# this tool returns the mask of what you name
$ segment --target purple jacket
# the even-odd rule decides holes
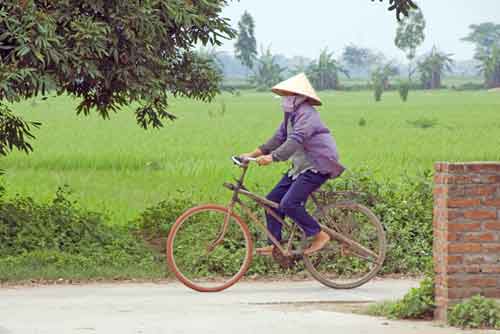
[[[272,153],[274,160],[282,161],[290,159],[299,144],[303,147],[307,158],[313,165],[315,169],[321,173],[328,174],[333,178],[340,176],[345,169],[340,163],[335,141],[329,130],[323,123],[320,118],[319,113],[309,103],[305,102],[298,106],[294,112],[290,113],[289,117],[293,130],[291,133],[287,133],[285,121],[282,122],[272,138],[259,147],[264,154]]]

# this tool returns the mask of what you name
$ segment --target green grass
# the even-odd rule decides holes
[[[240,172],[228,160],[231,155],[251,150],[264,141],[273,133],[281,118],[279,100],[267,93],[242,92],[240,96],[225,94],[211,105],[183,99],[171,100],[171,111],[178,115],[180,119],[160,130],[143,131],[135,123],[132,107],[104,121],[96,116],[76,116],[74,110],[77,102],[68,97],[50,98],[44,102],[29,101],[15,105],[14,109],[27,119],[42,121],[43,127],[36,131],[35,152],[28,156],[18,152],[0,159],[0,169],[6,169],[5,182],[10,197],[17,193],[43,200],[49,199],[60,185],[69,184],[83,207],[107,212],[114,223],[123,223],[137,216],[139,212],[180,190],[191,193],[195,201],[228,201],[227,191],[220,185]],[[500,160],[500,94],[486,91],[457,92],[443,91],[411,91],[408,103],[402,103],[396,92],[384,93],[382,102],[375,103],[371,92],[328,92],[320,94],[325,102],[321,110],[322,118],[335,135],[343,163],[349,168],[369,167],[380,178],[397,178],[405,173],[415,174],[432,168],[434,161]],[[264,189],[272,186],[285,166],[281,164],[267,168],[251,168],[248,178],[250,186],[258,184]],[[438,122],[432,127],[424,129],[414,126],[414,121],[429,119]],[[361,117],[367,121],[362,128],[358,124]],[[227,112],[221,114],[223,103]]]

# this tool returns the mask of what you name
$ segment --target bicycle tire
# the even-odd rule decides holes
[[[312,259],[316,254],[304,255],[303,259],[307,269],[315,279],[326,286],[336,289],[352,289],[362,285],[374,278],[381,268],[385,259],[386,251],[386,241],[385,230],[379,219],[376,216],[370,209],[360,204],[353,202],[341,202],[333,204],[327,205],[323,207],[323,211],[318,209],[313,216],[321,222],[324,215],[323,212],[329,212],[333,209],[349,209],[361,213],[367,217],[375,229],[377,238],[378,250],[376,263],[370,271],[358,279],[351,282],[345,283],[340,282],[340,281],[321,273],[316,269],[317,263],[316,265]],[[322,229],[328,232],[326,226],[322,224]],[[332,240],[331,242],[336,242]]]
[[[228,280],[219,285],[208,287],[204,286],[190,278],[178,267],[174,251],[176,244],[176,237],[183,225],[192,217],[200,213],[209,212],[228,214],[228,208],[215,204],[207,204],[191,208],[178,217],[171,229],[167,241],[166,254],[167,252],[167,262],[170,269],[175,275],[178,280],[191,289],[201,292],[218,292],[226,289],[232,286],[242,278],[250,266],[253,256],[253,242],[248,227],[242,219],[232,211],[229,217],[233,219],[230,223],[237,224],[243,234],[245,245],[245,252],[243,261],[237,273],[228,278]]]

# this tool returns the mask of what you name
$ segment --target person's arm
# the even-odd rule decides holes
[[[282,122],[271,138],[265,143],[257,148],[253,151],[248,153],[241,154],[240,157],[253,158],[258,158],[263,156],[267,156],[271,152],[282,144],[285,140],[284,122]]]
[[[267,155],[276,149],[285,142],[286,138],[286,135],[284,122],[282,122],[278,128],[275,133],[267,142],[260,146],[254,152],[258,150],[261,154],[259,155]]]
[[[293,129],[293,131],[288,137],[284,143],[280,145],[277,149],[272,152],[272,161],[285,161],[289,159],[303,144],[305,140],[311,136],[314,128],[314,122],[316,117],[319,117],[314,112],[308,111],[303,113],[295,119],[295,123]]]

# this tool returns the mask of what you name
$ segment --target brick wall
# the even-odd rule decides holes
[[[500,298],[500,162],[498,163],[436,163],[435,168],[434,209],[434,257],[436,277],[436,300],[437,304],[436,319],[445,320],[448,307],[461,300],[479,294],[493,298]]]

